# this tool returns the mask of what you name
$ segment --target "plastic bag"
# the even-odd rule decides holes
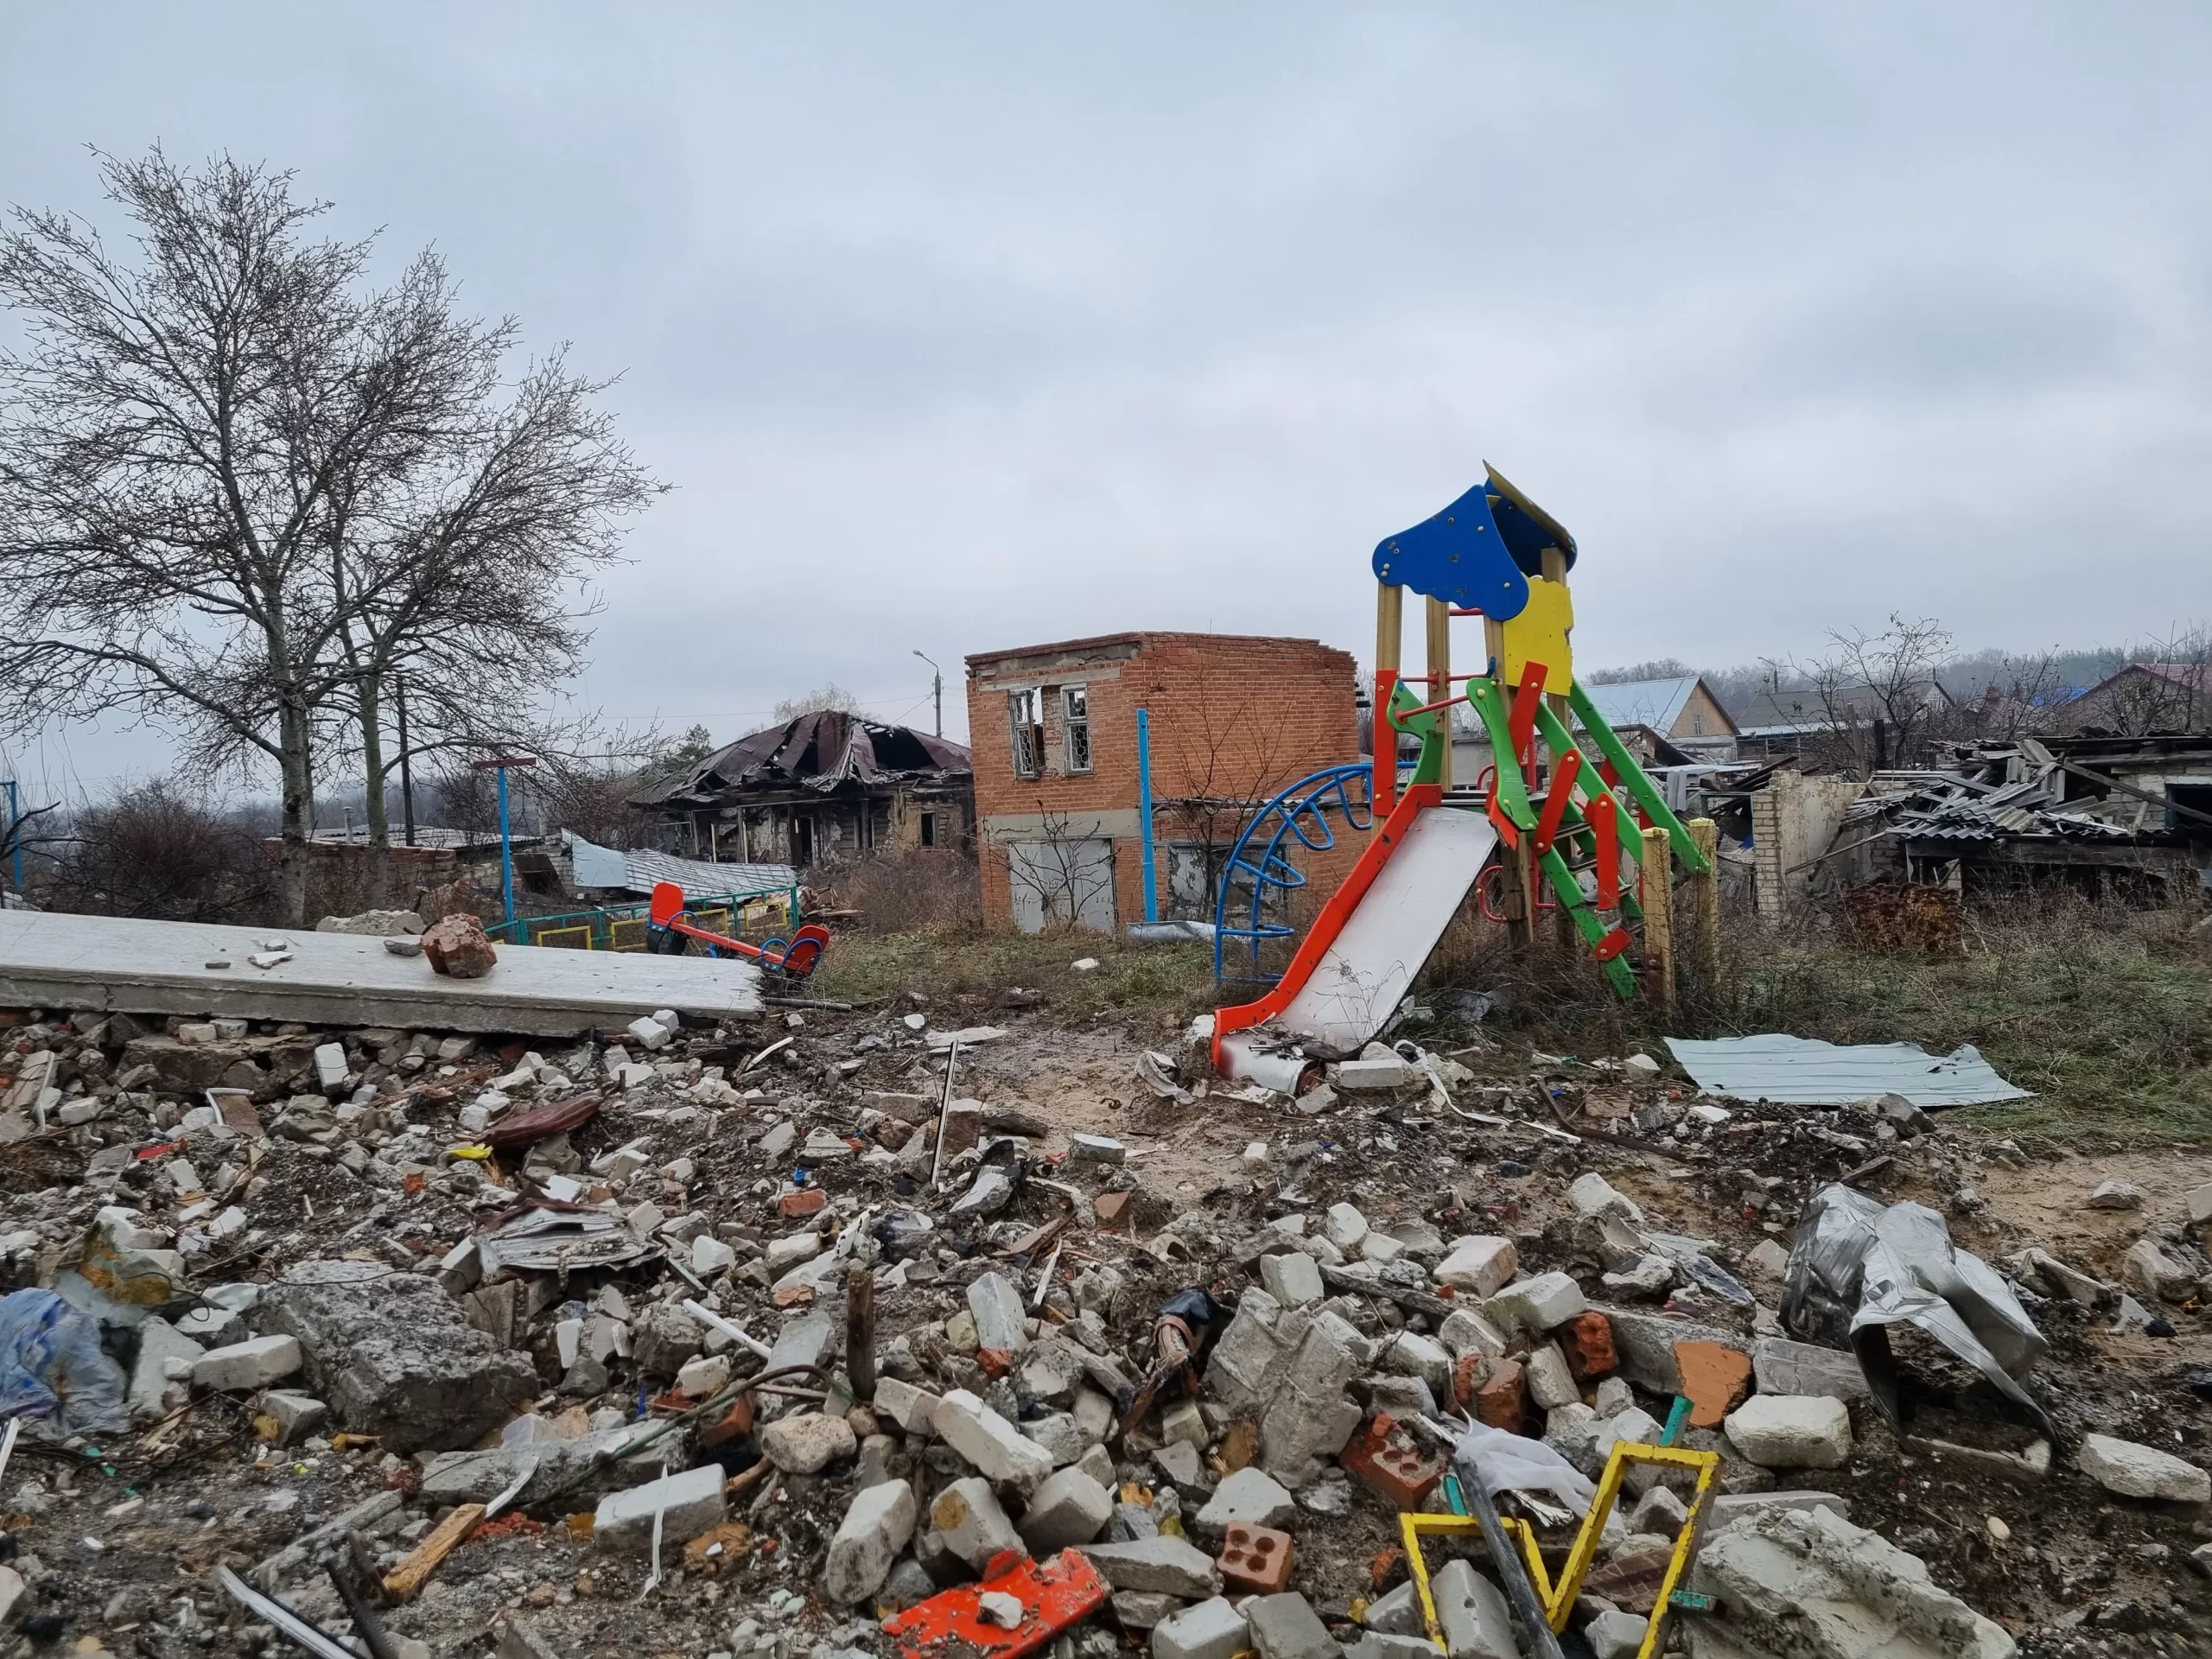
[[[1462,1429],[1454,1459],[1471,1460],[1485,1488],[1494,1497],[1502,1491],[1549,1491],[1576,1512],[1586,1511],[1596,1491],[1593,1484],[1554,1449],[1541,1442],[1476,1421]]]
[[[122,1370],[100,1347],[97,1325],[51,1291],[25,1288],[0,1298],[0,1418],[20,1416],[55,1420],[66,1433],[101,1434],[123,1432],[129,1425]]]
[[[2001,1277],[1977,1256],[1952,1244],[1942,1216],[1923,1205],[1907,1202],[1886,1206],[1839,1183],[1816,1193],[1800,1227],[1786,1273],[1783,1320],[1796,1335],[1853,1348],[1879,1406],[1893,1421],[1900,1421],[1898,1380],[1885,1330],[1891,1324],[1908,1323],[1923,1331],[2050,1427],[2049,1418],[2020,1382],[2047,1351],[2045,1340]]]

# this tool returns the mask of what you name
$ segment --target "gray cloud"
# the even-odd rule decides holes
[[[781,696],[830,676],[905,713],[927,692],[916,645],[951,667],[963,652],[1137,625],[1297,632],[1370,649],[1367,550],[1497,462],[1582,537],[1577,645],[1586,661],[1782,654],[1901,608],[1943,617],[1966,645],[2123,639],[2210,613],[2212,222],[2204,100],[2212,24],[2191,10],[1965,5],[1821,12],[1737,5],[1662,17],[1454,7],[1127,9],[1077,16],[1020,8],[386,7],[344,17],[241,4],[105,14],[17,7],[0,77],[0,197],[91,208],[83,145],[232,150],[295,166],[349,232],[382,226],[393,257],[435,241],[480,305],[610,373],[628,434],[678,490],[633,536],[634,563],[610,581],[588,702],[733,733]],[[86,776],[161,764],[144,739],[70,734]]]

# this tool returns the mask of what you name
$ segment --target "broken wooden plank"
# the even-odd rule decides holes
[[[486,1513],[486,1504],[470,1503],[459,1506],[410,1552],[383,1580],[385,1593],[393,1600],[404,1600],[414,1594],[443,1560],[473,1530]]]

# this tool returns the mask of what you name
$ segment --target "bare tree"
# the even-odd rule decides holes
[[[1770,664],[1777,693],[1787,679],[1801,676],[1807,687],[1806,700],[1818,708],[1831,762],[1865,777],[1878,770],[1924,764],[1932,728],[1945,701],[1936,672],[1948,658],[1952,639],[1938,622],[1892,614],[1885,629],[1872,634],[1862,629],[1830,632],[1831,652],[1807,664]]]
[[[799,696],[779,702],[773,708],[772,719],[778,722],[786,722],[810,713],[826,711],[852,714],[861,713],[859,699],[832,680]]]
[[[1100,838],[1085,823],[1066,813],[1046,810],[1040,799],[1037,829],[1000,848],[999,855],[1007,859],[1010,895],[1018,916],[1025,897],[1036,906],[1042,933],[1067,933],[1082,925],[1085,912],[1104,899],[1110,911],[1115,880],[1110,852],[1103,862],[1091,855]]]
[[[1697,677],[1698,671],[1678,658],[1669,657],[1643,661],[1621,667],[1594,670],[1576,677],[1590,684],[1630,683],[1653,680]]]
[[[585,404],[597,387],[547,365],[503,404],[493,393],[512,328],[458,320],[442,266],[425,255],[390,290],[364,290],[369,243],[308,239],[325,204],[295,200],[289,175],[220,159],[188,174],[157,150],[141,161],[99,158],[105,193],[135,223],[138,260],[118,257],[87,223],[63,213],[19,211],[0,245],[0,296],[24,315],[30,347],[0,362],[0,723],[19,727],[116,711],[176,722],[200,772],[272,762],[281,779],[280,912],[295,926],[306,921],[307,844],[318,760],[350,729],[366,750],[371,811],[381,817],[383,690],[391,673],[421,671],[430,730],[505,704],[574,661],[573,617],[535,580],[586,569],[611,553],[607,516],[637,506],[652,488]],[[434,690],[457,685],[474,695],[442,705]]]

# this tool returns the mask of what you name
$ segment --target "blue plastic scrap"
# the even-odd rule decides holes
[[[0,1419],[19,1416],[54,1421],[67,1433],[118,1433],[129,1427],[123,1373],[100,1346],[98,1325],[50,1290],[24,1288],[0,1299]]]

